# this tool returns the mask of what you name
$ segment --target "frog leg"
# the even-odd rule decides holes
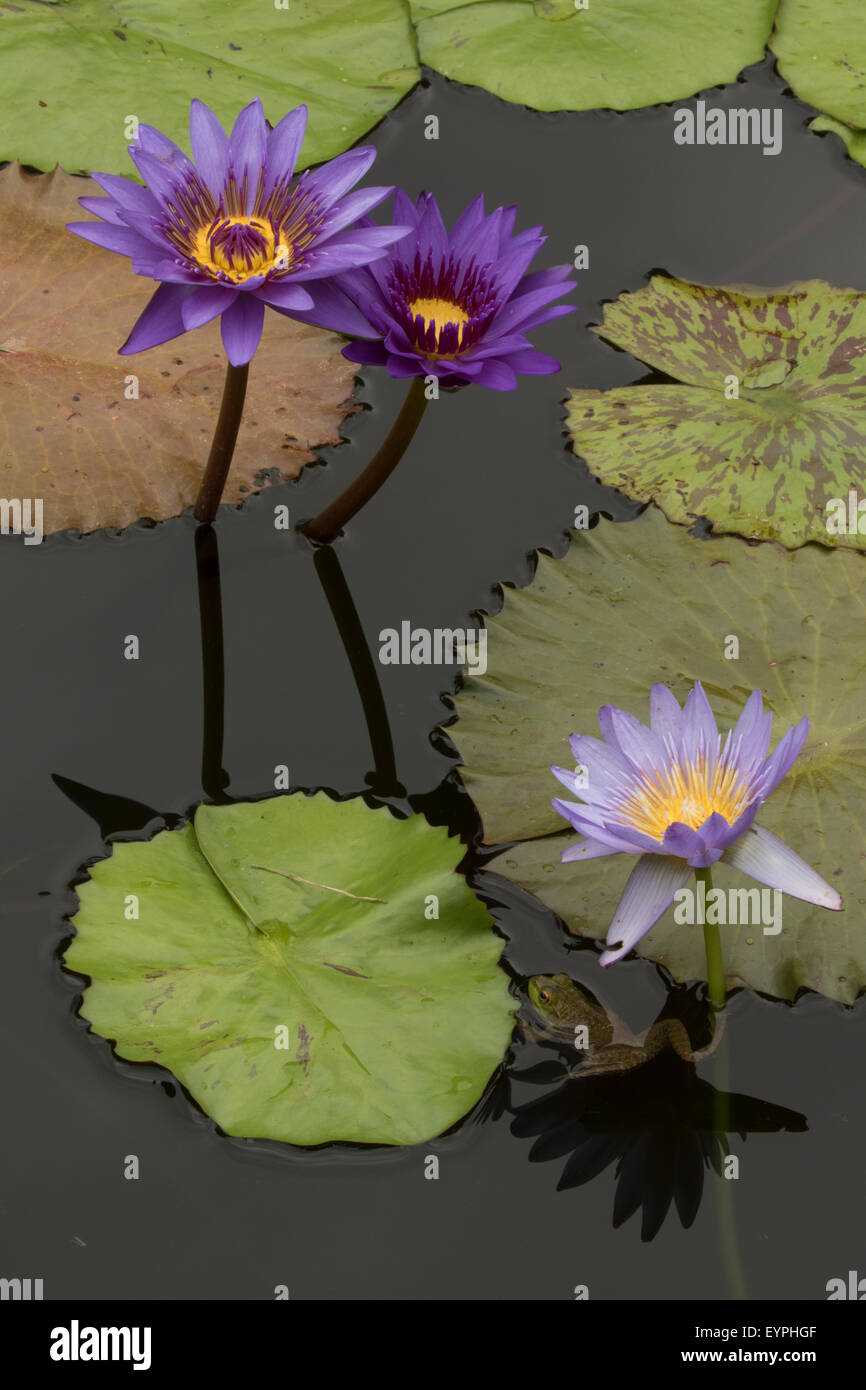
[[[634,1069],[648,1060],[648,1055],[645,1048],[637,1045],[615,1043],[607,1045],[589,1054],[581,1064],[567,1075],[577,1078],[622,1072]]]

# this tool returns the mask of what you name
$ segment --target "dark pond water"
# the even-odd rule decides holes
[[[740,1180],[724,1184],[710,1174],[691,1230],[671,1210],[652,1241],[641,1241],[640,1214],[613,1229],[616,1181],[610,1165],[582,1186],[556,1191],[582,1122],[556,1088],[500,1080],[481,1111],[453,1134],[417,1149],[304,1151],[225,1139],[162,1070],[125,1064],[75,1016],[81,983],[58,965],[81,866],[105,854],[105,836],[134,835],[221,793],[238,800],[272,793],[274,765],[288,763],[293,787],[327,787],[343,797],[375,790],[472,836],[476,826],[443,738],[431,739],[454,679],[439,667],[378,668],[394,754],[374,717],[374,753],[358,690],[309,545],[273,527],[274,504],[287,501],[297,518],[313,515],[354,476],[390,423],[404,388],[369,370],[356,388],[367,408],[347,423],[348,441],[299,480],[221,512],[217,523],[226,667],[222,756],[213,723],[202,776],[202,680],[194,526],[189,517],[116,535],[52,536],[39,547],[3,542],[3,706],[4,1133],[0,1190],[3,1273],[44,1278],[46,1298],[268,1299],[284,1283],[294,1298],[568,1298],[584,1283],[593,1298],[729,1298],[744,1289],[721,1254],[720,1227],[732,1219],[748,1298],[823,1298],[827,1279],[862,1265],[865,1014],[807,995],[794,1008],[740,993],[729,1009],[726,1087],[752,1102],[738,1102]],[[775,284],[813,276],[866,290],[864,172],[844,158],[840,143],[807,132],[808,113],[765,65],[711,98],[714,103],[784,107],[784,150],[770,159],[757,148],[677,148],[670,106],[632,114],[538,115],[433,77],[376,130],[377,180],[434,189],[449,222],[481,188],[492,205],[517,201],[521,226],[542,222],[549,234],[545,264],[570,260],[576,243],[590,247],[590,269],[580,273],[580,312],[535,335],[565,366],[559,378],[524,379],[514,395],[466,391],[432,405],[410,455],[336,548],[367,642],[405,617],[421,627],[465,627],[473,610],[498,607],[497,582],[528,583],[536,546],[560,553],[578,502],[626,521],[635,509],[594,483],[563,441],[561,401],[568,385],[603,387],[639,380],[644,370],[585,331],[606,299],[640,287],[654,267],[700,281]],[[595,1131],[617,1129],[606,1156],[632,1148],[623,1180],[656,1222],[674,1163],[699,1163],[707,1095],[695,1080],[662,1066],[613,1106],[601,1087],[590,1095]],[[484,880],[518,987],[528,973],[568,969],[637,1027],[646,1027],[665,1000],[665,983],[653,966],[635,960],[601,976],[591,949],[572,949],[553,916],[487,875]],[[539,1097],[552,1157],[531,1163],[532,1122],[509,1111]],[[526,1043],[511,1053],[520,1068],[551,1054]],[[141,660],[122,659],[125,634],[140,635]],[[123,1180],[124,1155],[140,1156],[140,1181]],[[425,1154],[440,1155],[440,1181],[424,1180]],[[439,115],[440,140],[424,140],[424,116]],[[208,670],[210,722],[219,672]],[[711,1083],[719,1054],[699,1071]]]

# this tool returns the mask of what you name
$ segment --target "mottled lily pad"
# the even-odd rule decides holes
[[[566,0],[409,0],[422,62],[463,83],[480,86],[505,99],[543,110],[585,110],[600,107],[624,110],[686,98],[707,87],[733,81],[745,67],[762,59],[777,0],[727,0],[726,5],[696,4],[692,0],[591,0],[582,10]]]
[[[656,275],[647,287],[604,306],[603,323],[593,331],[641,361],[683,383],[570,392],[568,421],[575,449],[600,479],[638,500],[654,500],[675,523],[708,517],[715,530],[797,546],[813,540],[830,546],[866,547],[866,514],[856,515],[856,507],[866,494],[866,294],[814,280],[774,290],[706,286]],[[857,493],[852,511],[848,494]]]
[[[497,965],[502,946],[482,905],[455,870],[463,849],[418,815],[400,822],[387,811],[297,794],[251,804],[198,808],[193,825],[157,834],[149,843],[118,843],[78,889],[81,906],[73,920],[77,933],[64,958],[68,968],[93,978],[83,997],[82,1013],[125,1059],[158,1063],[170,1069],[227,1134],[311,1145],[337,1140],[389,1144],[419,1143],[448,1129],[474,1106],[505,1051],[513,1023],[506,976]]]
[[[102,192],[93,182],[64,174],[30,175],[11,165],[0,173],[0,477],[3,496],[43,500],[45,532],[123,527],[143,517],[159,520],[178,515],[195,502],[218,414],[226,366],[218,320],[155,349],[123,358],[117,353],[154,290],[154,281],[133,274],[128,260],[67,233],[64,223],[82,216],[76,198]],[[252,363],[243,423],[224,495],[225,503],[237,503],[260,486],[264,470],[275,470],[282,480],[297,476],[318,445],[339,443],[341,422],[352,409],[353,367],[341,356],[341,338],[268,310],[261,344]]]
[[[780,0],[771,46],[777,57],[779,71],[800,98],[826,114],[811,122],[812,130],[836,132],[845,142],[851,157],[866,165],[866,30],[862,0]]]
[[[243,106],[258,95],[272,124],[301,102],[309,106],[310,120],[300,164],[313,164],[348,149],[403,97],[420,77],[404,0],[296,0],[239,4],[234,0],[66,0],[60,4],[18,0],[1,8],[0,79],[4,103],[0,156],[50,171],[57,162],[69,172],[135,173],[128,155],[130,117],[157,127],[185,148],[191,98],[203,99],[229,126]]]
[[[596,940],[604,938],[634,859],[629,855],[561,865],[560,852],[578,839],[551,806],[551,798],[561,793],[549,765],[570,766],[567,738],[573,731],[598,736],[597,710],[610,702],[647,721],[650,686],[663,680],[681,701],[697,678],[702,681],[722,730],[733,725],[752,689],[761,689],[774,717],[774,741],[805,713],[813,722],[807,743],[792,771],[763,807],[757,820],[785,841],[843,895],[844,910],[832,913],[785,896],[780,935],[742,925],[720,927],[728,981],[791,1000],[804,987],[849,1003],[866,984],[866,829],[861,805],[866,763],[866,706],[862,695],[866,653],[866,563],[861,555],[812,546],[790,552],[772,544],[751,546],[734,537],[699,540],[651,508],[632,523],[603,523],[578,533],[561,561],[540,555],[537,576],[530,588],[507,591],[503,613],[489,620],[488,673],[469,677],[456,701],[458,720],[448,731],[465,766],[462,776],[482,816],[486,843],[521,842],[492,861],[491,869],[531,892],[560,915],[571,931]],[[684,982],[706,978],[701,926],[676,926],[670,910],[636,948]],[[712,870],[717,886],[754,886],[753,881],[721,865]]]

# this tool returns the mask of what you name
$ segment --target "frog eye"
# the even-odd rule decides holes
[[[538,991],[538,996],[541,1002],[545,1003],[545,1004],[550,1002],[552,997],[549,990],[543,988]]]

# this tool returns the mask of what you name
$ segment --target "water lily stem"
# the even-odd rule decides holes
[[[717,923],[704,922],[704,937],[707,965],[708,997],[714,1008],[724,1009],[726,995],[722,952],[720,936]],[[696,882],[704,882],[707,896],[713,888],[710,868],[695,869]]]
[[[203,711],[201,780],[204,794],[217,805],[226,801],[225,790],[230,779],[222,766],[224,733],[225,679],[222,607],[218,545],[216,532],[210,525],[199,525],[194,533],[200,616],[203,689]]]
[[[327,542],[333,539],[339,532],[375,494],[385,482],[399,462],[409,445],[423,416],[427,402],[423,377],[412,378],[404,403],[387,437],[371,461],[355,480],[333,501],[302,528],[308,539],[319,542]]]
[[[213,438],[209,457],[194,510],[195,519],[201,523],[211,524],[216,516],[233,456],[245,401],[249,364],[237,367],[228,362],[219,417]]]

